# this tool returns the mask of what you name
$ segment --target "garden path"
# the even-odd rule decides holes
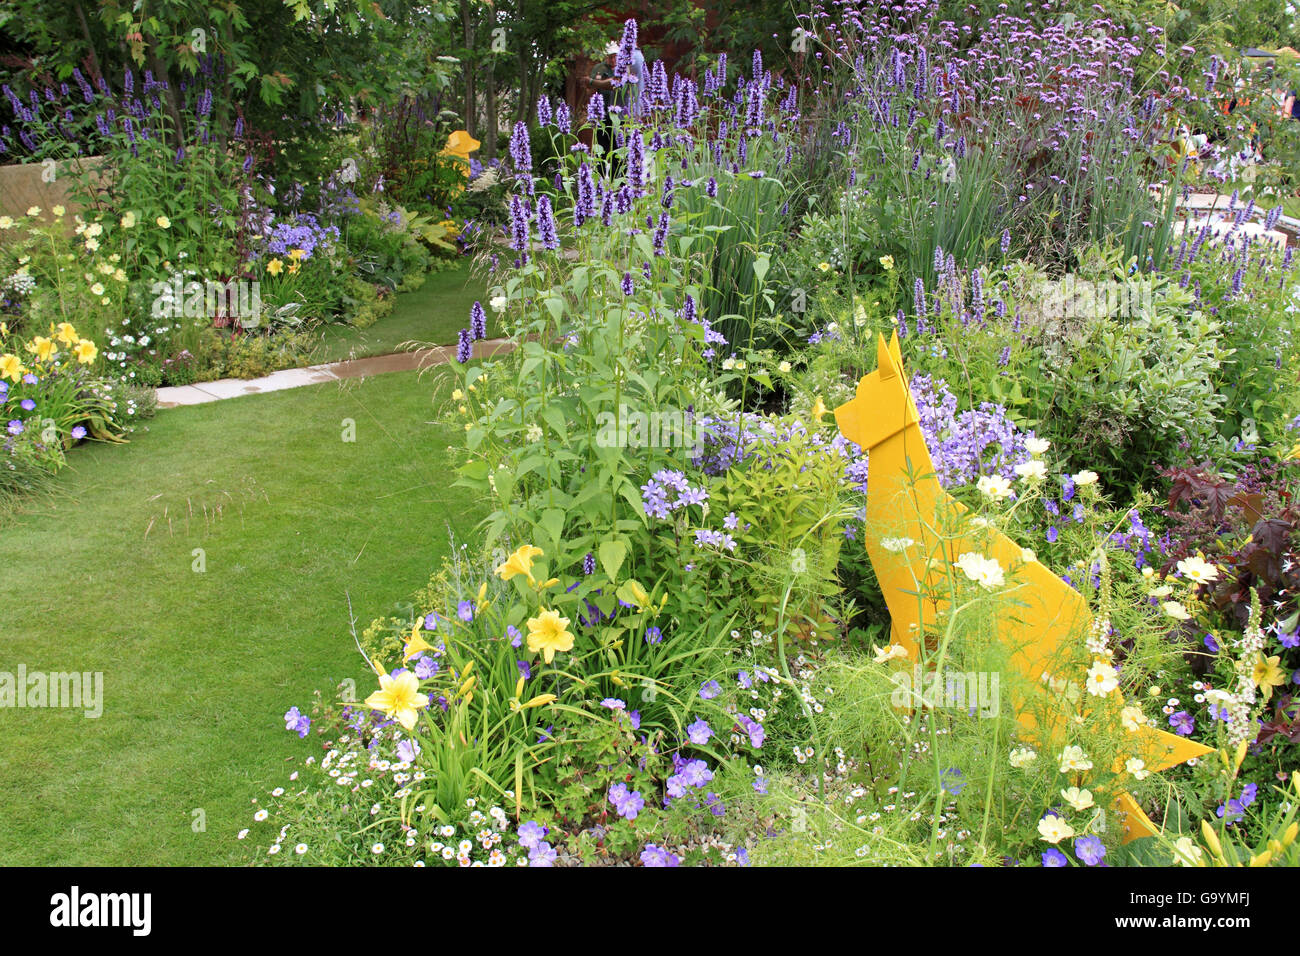
[[[456,351],[455,346],[439,346],[415,351],[348,360],[274,372],[264,377],[248,380],[229,378],[183,386],[162,387],[158,389],[158,407],[165,408],[203,404],[224,399],[276,391],[349,378],[361,378],[391,372],[421,370],[453,361]],[[513,348],[508,339],[488,339],[473,344],[474,358],[482,358]]]

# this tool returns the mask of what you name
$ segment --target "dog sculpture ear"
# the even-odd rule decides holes
[[[898,373],[898,369],[891,354],[891,350],[882,333],[878,335],[878,343],[877,370],[882,381],[895,377]]]
[[[901,377],[903,374],[903,364],[901,356],[900,342],[896,330],[891,335],[889,346],[889,350],[896,373]]]

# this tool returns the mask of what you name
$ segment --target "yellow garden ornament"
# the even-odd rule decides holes
[[[933,530],[951,518],[964,516],[966,509],[940,487],[920,426],[920,419],[905,376],[896,334],[887,344],[882,334],[878,342],[878,370],[860,379],[855,398],[834,411],[841,432],[868,453],[867,527],[888,528],[891,537],[867,536],[866,546],[892,618],[891,643],[906,652],[889,655],[918,662],[918,638],[945,608],[939,601],[918,602],[917,582],[930,583],[935,594],[949,567],[958,566],[971,578],[990,590],[1001,586],[1005,570],[1022,606],[997,621],[999,641],[1011,649],[1009,664],[1041,688],[1048,678],[1047,667],[1063,644],[1089,632],[1092,617],[1082,596],[1002,533],[964,521],[967,530],[945,540],[936,540]],[[1125,722],[1133,752],[1118,760],[1118,768],[1139,767],[1143,776],[1212,752],[1210,748],[1130,719]],[[1154,826],[1127,793],[1115,800],[1124,821],[1125,841],[1156,832]],[[1039,729],[1029,707],[1021,707],[1018,719],[1027,737],[1047,746],[1060,735],[1061,724]],[[1114,704],[1116,722],[1121,720],[1122,693],[1099,673],[1091,676],[1101,700]]]
[[[466,130],[456,130],[450,134],[447,144],[439,155],[453,156],[463,162],[466,183],[469,178],[469,154],[477,150],[481,145],[480,141],[471,137]],[[463,191],[464,186],[460,185],[459,190]]]

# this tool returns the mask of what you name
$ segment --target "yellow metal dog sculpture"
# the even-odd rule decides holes
[[[892,641],[903,648],[914,666],[920,659],[918,636],[923,636],[945,608],[940,599],[918,599],[918,592],[936,594],[958,556],[967,552],[987,554],[1006,571],[1017,606],[997,620],[998,639],[1010,650],[1009,664],[1035,686],[1044,686],[1049,666],[1063,642],[1085,640],[1093,619],[1081,595],[999,531],[972,526],[962,505],[947,495],[938,483],[903,368],[896,334],[888,344],[879,337],[877,370],[861,379],[854,399],[834,411],[841,432],[869,453],[866,527],[876,531],[866,536],[868,552],[892,618]],[[1146,770],[1159,771],[1212,751],[1207,747],[1142,723],[1129,733],[1131,756],[1143,759]],[[1127,841],[1156,832],[1154,826],[1128,793],[1115,796]],[[1024,735],[1045,747],[1059,742],[1065,714],[1058,725],[1040,728],[1028,708],[1016,705]],[[1117,688],[1097,702],[1113,707],[1118,722],[1123,696]],[[938,534],[945,524],[960,528],[953,534]],[[1126,763],[1122,757],[1115,769],[1122,772]]]

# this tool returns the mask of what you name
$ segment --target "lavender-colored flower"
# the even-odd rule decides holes
[[[661,848],[653,844],[647,844],[639,856],[643,867],[680,867],[680,858],[665,848]]]
[[[297,732],[300,738],[305,738],[309,732],[311,724],[310,718],[302,714],[296,706],[295,706],[285,713],[284,718],[286,725],[286,730]]]
[[[670,224],[670,218],[668,212],[664,211],[660,215],[653,237],[654,255],[663,257],[666,253],[666,241]]]
[[[469,362],[472,356],[472,340],[469,329],[462,328],[459,332],[456,359],[461,364],[465,364]]]
[[[625,272],[621,286],[623,294],[630,297],[635,293],[635,287],[633,278],[630,272]]]
[[[1179,711],[1169,716],[1169,724],[1176,734],[1186,737],[1191,735],[1194,731],[1195,727],[1194,718],[1186,711]]]
[[[474,603],[469,600],[459,601],[457,608],[457,615],[460,620],[465,623],[471,623],[474,618]]]
[[[629,133],[626,157],[627,163],[627,176],[628,182],[635,197],[641,197],[645,195],[646,175],[646,162],[645,147],[639,130],[633,129]]]
[[[617,783],[610,788],[608,795],[609,802],[614,806],[618,815],[629,820],[635,820],[646,803],[638,790],[629,791],[625,784]]]
[[[1060,868],[1068,866],[1068,858],[1059,849],[1051,848],[1042,853],[1042,866],[1050,868]]]
[[[708,723],[702,718],[698,718],[686,728],[690,741],[697,746],[704,746],[714,734]]]
[[[646,643],[651,644],[659,644],[662,640],[662,633],[660,627],[652,625],[646,629],[645,636]]]
[[[587,115],[590,121],[594,123],[604,122],[606,115],[606,109],[602,95],[598,92],[592,94],[587,107]]]
[[[531,182],[532,163],[530,139],[527,125],[522,122],[518,122],[513,131],[509,143],[509,147],[512,163],[517,177],[528,177]]]
[[[520,826],[516,833],[519,838],[519,846],[528,849],[538,848],[546,838],[546,828],[539,823],[531,820]]]
[[[720,694],[721,690],[720,686],[716,680],[710,680],[703,683],[699,691],[699,695],[702,699],[709,700],[715,698]]]
[[[622,36],[616,56],[614,70],[615,77],[614,82],[619,85],[629,82],[635,82],[637,77],[634,64],[634,60],[637,49],[637,24],[635,19],[629,19],[625,22]]]
[[[470,335],[472,341],[476,341],[487,337],[487,322],[485,312],[480,302],[476,300],[471,308]]]
[[[544,248],[552,250],[559,248],[560,244],[555,220],[549,196],[543,195],[538,198],[538,208],[537,215],[539,239]]]

